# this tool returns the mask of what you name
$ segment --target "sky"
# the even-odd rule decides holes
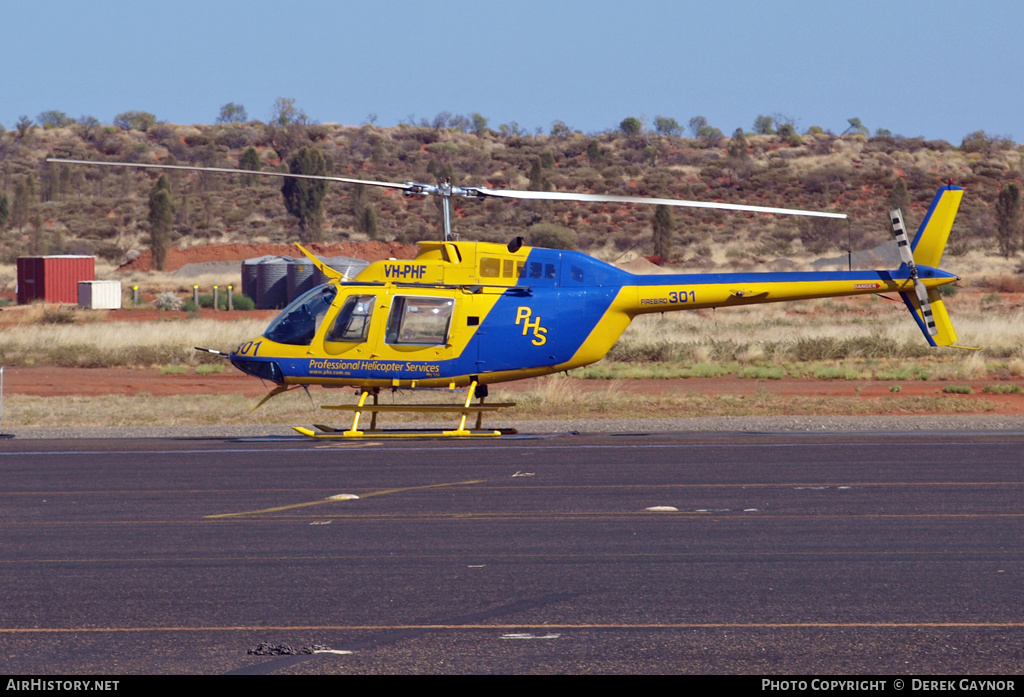
[[[250,119],[269,121],[276,98],[289,98],[315,122],[391,126],[440,114],[482,114],[493,128],[512,121],[529,132],[548,131],[555,120],[589,134],[615,129],[626,116],[636,116],[652,127],[656,116],[675,118],[682,126],[699,114],[728,136],[738,127],[750,132],[758,115],[783,115],[802,132],[815,125],[841,134],[854,116],[870,129],[959,143],[965,135],[977,131],[1023,140],[1024,3],[1014,0],[967,2],[904,0],[738,2],[555,0],[407,2],[175,0],[171,3],[110,0],[0,0],[0,124],[12,130],[19,118],[57,109],[71,117],[92,116],[107,124],[124,111],[146,111],[171,124],[210,124],[228,102],[244,105]]]

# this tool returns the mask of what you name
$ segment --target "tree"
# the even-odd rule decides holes
[[[362,222],[361,227],[370,239],[377,239],[378,231],[378,224],[376,210],[372,203],[367,203],[363,209]]]
[[[282,189],[285,205],[288,212],[297,218],[300,226],[300,237],[304,242],[321,241],[323,222],[323,200],[326,193],[327,182],[323,180],[306,179],[289,177],[285,179]],[[293,174],[326,176],[326,162],[320,149],[304,145],[289,160],[289,171]]]
[[[221,107],[218,117],[216,121],[218,124],[235,123],[243,123],[249,120],[245,107],[243,105],[230,102]]]
[[[16,124],[16,138],[20,140],[26,136],[34,124],[34,122],[26,115],[21,115]]]
[[[479,113],[474,112],[471,116],[472,124],[472,131],[479,137],[483,137],[487,132],[488,119],[483,116]]]
[[[728,152],[730,157],[736,159],[745,159],[749,158],[748,145],[744,132],[741,128],[737,128],[733,134],[728,147]]]
[[[19,179],[15,185],[13,202],[10,209],[10,215],[11,225],[18,228],[20,233],[29,220],[35,207],[35,180],[31,174]]]
[[[174,209],[171,194],[170,183],[166,175],[161,175],[151,191],[149,197],[150,246],[151,246],[153,268],[159,271],[164,270],[166,261],[167,251],[170,245],[173,231]]]
[[[49,250],[49,245],[47,240],[41,215],[37,211],[32,214],[29,241],[29,251],[31,255],[45,255]]]
[[[9,216],[10,210],[8,199],[1,191],[0,194],[0,231],[4,230]]]
[[[868,128],[864,125],[858,117],[853,117],[848,119],[849,127],[840,135],[844,135],[848,133],[858,133],[867,136],[870,132]]]
[[[532,191],[545,191],[546,174],[543,171],[542,158],[538,157],[533,160],[528,178],[529,180],[528,189]]]
[[[436,115],[431,123],[431,127],[437,130],[443,130],[448,127],[453,115],[445,110]]]
[[[133,130],[146,131],[150,128],[155,125],[157,120],[154,114],[148,112],[134,111],[128,111],[117,115],[114,119],[114,125],[124,130]]]
[[[653,254],[667,260],[671,252],[673,233],[673,223],[670,206],[662,205],[656,206],[653,224]]]
[[[1016,183],[1012,182],[1005,185],[998,195],[995,212],[996,216],[996,234],[1000,252],[1007,259],[1017,251],[1021,217],[1021,189]]]
[[[44,193],[44,201],[52,201],[63,200],[62,181],[62,171],[65,167],[52,164],[47,167],[48,175],[47,184]]]
[[[260,160],[259,155],[255,148],[251,146],[246,149],[241,159],[240,166],[241,169],[255,172],[260,170]],[[256,176],[252,175],[242,175],[241,182],[243,186],[250,187],[255,183]]]
[[[968,153],[981,153],[988,155],[997,150],[1008,149],[1014,146],[1011,140],[998,135],[988,134],[983,130],[979,130],[967,135],[962,139],[961,150]]]
[[[642,123],[638,118],[630,116],[624,119],[619,126],[620,130],[627,136],[633,136],[639,134],[643,127]]]
[[[890,210],[899,209],[905,212],[909,212],[909,198],[907,186],[905,180],[901,177],[897,177],[894,183],[888,199]]]
[[[680,126],[674,118],[659,116],[655,116],[655,129],[658,134],[664,136],[679,136],[682,131]]]
[[[75,123],[74,119],[70,118],[65,112],[51,110],[43,112],[37,116],[37,121],[43,126],[44,130],[68,126]]]
[[[295,99],[289,98],[278,97],[275,101],[271,117],[271,124],[280,127],[284,127],[294,123],[306,123],[308,118],[304,111],[299,109],[295,105]]]
[[[556,120],[551,125],[549,133],[554,138],[565,139],[572,133],[572,129],[561,120]]]
[[[702,116],[695,116],[689,120],[689,127],[694,137],[700,141],[705,146],[711,146],[716,145],[723,138],[721,131],[717,128],[710,126],[706,118]]]
[[[754,122],[753,129],[756,134],[763,135],[772,135],[776,134],[773,117],[766,115],[758,115]]]

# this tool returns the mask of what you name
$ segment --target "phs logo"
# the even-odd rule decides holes
[[[546,337],[547,329],[541,326],[541,317],[537,316],[533,322],[529,321],[532,315],[532,308],[520,306],[517,310],[515,325],[523,324],[523,336],[526,336],[529,329],[533,329],[533,338],[531,343],[536,346],[543,346],[546,342]]]

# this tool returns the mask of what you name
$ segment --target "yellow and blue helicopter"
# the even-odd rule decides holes
[[[481,429],[482,414],[512,405],[485,402],[489,385],[570,370],[602,360],[636,315],[863,294],[898,293],[931,346],[950,346],[958,339],[937,288],[960,278],[938,267],[964,191],[951,184],[939,189],[913,241],[909,241],[899,209],[889,213],[902,264],[894,270],[650,275],[633,274],[579,252],[525,246],[519,237],[507,245],[453,240],[450,221],[450,197],[650,204],[843,219],[845,214],[643,197],[510,190],[361,180],[337,177],[244,171],[249,174],[317,179],[400,189],[407,197],[441,195],[445,239],[420,243],[416,259],[377,261],[350,280],[298,246],[329,280],[294,300],[274,319],[262,335],[239,345],[226,355],[237,369],[278,385],[259,403],[296,386],[358,387],[358,404],[323,407],[354,411],[353,425],[347,431],[317,424],[317,431],[296,426],[298,432],[311,437],[359,437],[361,414],[370,411],[372,435],[500,435],[502,431]],[[428,434],[381,432],[375,423],[379,412],[449,412],[462,414],[457,428]],[[381,389],[467,388],[462,404],[381,405],[377,399]],[[50,159],[54,162],[181,169],[237,173],[234,169]],[[468,415],[476,414],[476,427],[466,428]]]

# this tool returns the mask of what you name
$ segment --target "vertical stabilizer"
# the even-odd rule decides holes
[[[938,191],[911,246],[915,263],[923,266],[938,267],[940,262],[963,195],[963,189],[951,185],[942,188]]]

